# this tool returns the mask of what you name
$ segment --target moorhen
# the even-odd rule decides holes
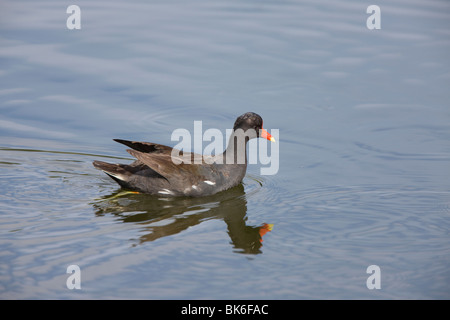
[[[131,141],[119,139],[114,140],[131,148],[126,150],[138,160],[130,164],[113,164],[100,161],[93,161],[94,167],[104,172],[124,188],[160,196],[190,196],[194,197],[211,195],[238,185],[245,176],[247,165],[246,144],[250,139],[261,137],[274,142],[275,140],[263,127],[263,120],[257,113],[247,112],[236,119],[227,148],[221,155],[203,155],[187,152],[155,143]]]

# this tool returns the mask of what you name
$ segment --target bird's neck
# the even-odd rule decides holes
[[[243,165],[246,167],[247,163],[246,145],[249,140],[249,136],[236,135],[233,131],[233,133],[230,137],[228,145],[226,149],[223,153],[223,157],[224,163],[228,164]]]

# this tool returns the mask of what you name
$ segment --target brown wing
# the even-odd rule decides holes
[[[173,148],[166,146],[154,143],[149,142],[145,142],[131,141],[119,139],[112,139],[115,141],[125,145],[135,150],[146,153],[155,153],[168,154],[170,155],[173,149]]]
[[[202,155],[183,151],[167,146],[149,142],[141,142],[118,139],[113,140],[130,147],[134,150],[126,150],[134,157],[164,177],[168,180],[170,180],[176,177],[180,178],[189,176],[202,175],[202,168],[197,165],[201,164],[205,167],[209,165],[204,162]],[[199,164],[198,159],[202,159]]]
[[[174,162],[170,153],[145,153],[134,150],[126,150],[134,157],[158,173],[164,177],[168,180],[171,180],[173,178],[177,179],[181,179],[182,177],[202,175],[204,167],[209,165],[202,161],[201,165],[194,163],[194,153],[185,153],[184,156],[192,159],[191,160],[190,163],[183,162],[178,164]]]

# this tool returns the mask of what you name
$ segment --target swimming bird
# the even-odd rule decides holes
[[[274,138],[263,128],[263,119],[257,114],[250,111],[236,118],[226,151],[218,155],[202,155],[183,151],[164,145],[148,142],[141,142],[118,139],[112,139],[131,148],[126,151],[138,160],[130,164],[113,164],[101,161],[93,161],[94,167],[104,172],[122,187],[128,189],[151,194],[168,197],[179,196],[188,196],[195,197],[211,195],[231,188],[241,183],[246,173],[247,165],[246,144],[251,139],[260,137],[275,142]]]

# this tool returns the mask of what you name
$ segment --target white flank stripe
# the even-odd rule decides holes
[[[169,195],[173,193],[171,191],[167,189],[164,189],[157,192],[160,194],[165,194]]]

